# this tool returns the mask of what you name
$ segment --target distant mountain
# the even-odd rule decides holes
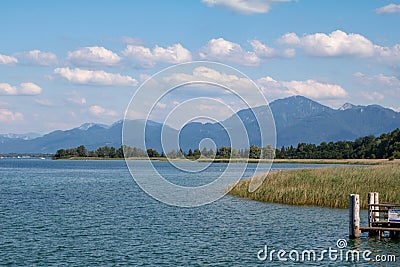
[[[36,133],[29,133],[19,134],[10,133],[6,134],[0,134],[0,140],[5,139],[19,139],[28,140],[36,138],[41,136],[40,134]]]
[[[319,144],[324,141],[354,140],[359,137],[370,135],[379,135],[400,128],[400,113],[378,105],[358,106],[347,103],[337,110],[333,109],[301,96],[294,96],[274,101],[269,105],[275,120],[276,127],[277,147],[295,145],[301,142]],[[109,126],[100,124],[87,123],[73,129],[64,131],[58,130],[34,139],[22,138],[12,138],[0,135],[0,153],[52,153],[61,148],[68,148],[83,145],[92,150],[104,145],[119,147],[122,141],[122,120]],[[205,123],[193,122],[186,125],[180,132],[168,126],[164,127],[164,133],[168,141],[179,135],[180,146],[186,151],[190,148],[198,148],[199,142],[205,138],[213,139],[217,146],[230,145],[228,133],[221,125],[225,125],[236,140],[241,138],[237,120],[241,120],[249,135],[250,144],[260,145],[261,139],[259,128],[256,117],[265,118],[266,107],[262,106],[251,109],[245,109],[220,123]],[[162,124],[156,122],[148,121],[145,138],[147,146],[162,152],[161,139]],[[130,145],[143,148],[143,140],[144,134],[140,133],[125,137],[125,142]],[[137,133],[138,129],[143,129],[144,120],[131,120],[124,124],[130,132]],[[168,151],[176,145],[167,141],[163,150]]]
[[[356,106],[348,103],[336,110],[329,108],[309,99],[299,96],[295,96],[284,99],[275,101],[270,104],[271,109],[274,115],[277,131],[277,146],[297,145],[300,142],[319,144],[324,141],[354,140],[359,137],[369,135],[379,135],[383,133],[388,132],[400,127],[400,113],[394,111],[377,105],[361,106]]]

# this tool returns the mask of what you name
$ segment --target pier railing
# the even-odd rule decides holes
[[[375,192],[368,193],[368,226],[360,226],[359,207],[360,200],[359,195],[355,194],[350,195],[350,201],[349,212],[350,216],[349,221],[350,222],[349,229],[349,238],[356,238],[360,237],[361,232],[368,232],[368,236],[384,236],[385,232],[389,232],[390,237],[398,237],[400,230],[400,204],[388,203],[379,203],[379,193]]]

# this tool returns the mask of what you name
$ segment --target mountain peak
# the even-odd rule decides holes
[[[341,111],[355,108],[356,106],[352,104],[347,102],[348,103],[343,104],[338,110],[342,110]]]
[[[94,126],[98,126],[106,129],[110,127],[108,126],[103,124],[91,123],[85,123],[83,124],[79,127],[77,128],[80,130],[86,131],[87,130]]]

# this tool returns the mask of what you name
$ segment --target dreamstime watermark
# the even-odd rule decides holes
[[[207,163],[195,164],[182,156],[178,161],[168,156],[177,151],[181,153],[187,151],[188,147],[181,147],[185,142],[198,147],[189,147],[203,151],[206,142],[214,150],[221,146],[239,149],[247,149],[256,141],[258,146],[275,148],[276,134],[274,119],[263,91],[250,79],[244,74],[235,68],[219,63],[203,61],[175,65],[157,73],[145,81],[135,92],[126,110],[123,123],[122,140],[126,162],[132,176],[138,185],[148,194],[154,198],[166,204],[183,207],[191,207],[204,205],[220,199],[227,193],[227,188],[235,184],[240,180],[247,169],[248,160],[242,165],[234,165],[229,162],[213,181],[201,186],[182,186],[169,181],[149,157],[140,161],[129,160],[129,152],[134,148],[139,148],[145,151],[149,149],[156,149],[166,156],[166,160],[174,167],[180,171],[187,173],[187,180],[211,166],[212,159]],[[181,140],[188,125],[198,121],[212,125],[212,129],[208,128],[204,131],[192,128],[197,134],[190,132]],[[249,192],[256,190],[264,180],[259,177],[250,180]],[[263,164],[263,172],[269,172],[273,158],[272,152],[271,161]],[[246,174],[252,177],[261,167],[258,163],[252,174]],[[248,125],[253,125],[249,133]],[[245,110],[240,114],[236,113],[240,110]],[[203,139],[198,141],[198,135]]]
[[[326,249],[319,250],[311,249],[301,250],[293,249],[289,250],[281,249],[272,249],[266,245],[262,249],[257,252],[257,260],[273,262],[271,261],[288,262],[320,262],[324,261],[343,262],[396,262],[396,255],[388,254],[381,254],[373,255],[372,250],[347,249],[347,241],[344,239],[339,239],[336,244],[336,247],[330,247]]]

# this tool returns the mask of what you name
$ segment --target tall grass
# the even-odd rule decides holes
[[[244,180],[240,182],[236,185],[228,189],[230,195],[251,199],[264,202],[280,203],[294,205],[308,205],[338,208],[347,208],[350,194],[359,194],[361,199],[360,204],[361,208],[366,209],[368,204],[367,199],[368,192],[380,192],[380,202],[400,203],[400,164],[398,161],[382,165],[364,166],[331,167],[311,169],[283,170],[270,173],[267,175],[262,184],[257,190],[251,193],[248,190],[250,179]]]

